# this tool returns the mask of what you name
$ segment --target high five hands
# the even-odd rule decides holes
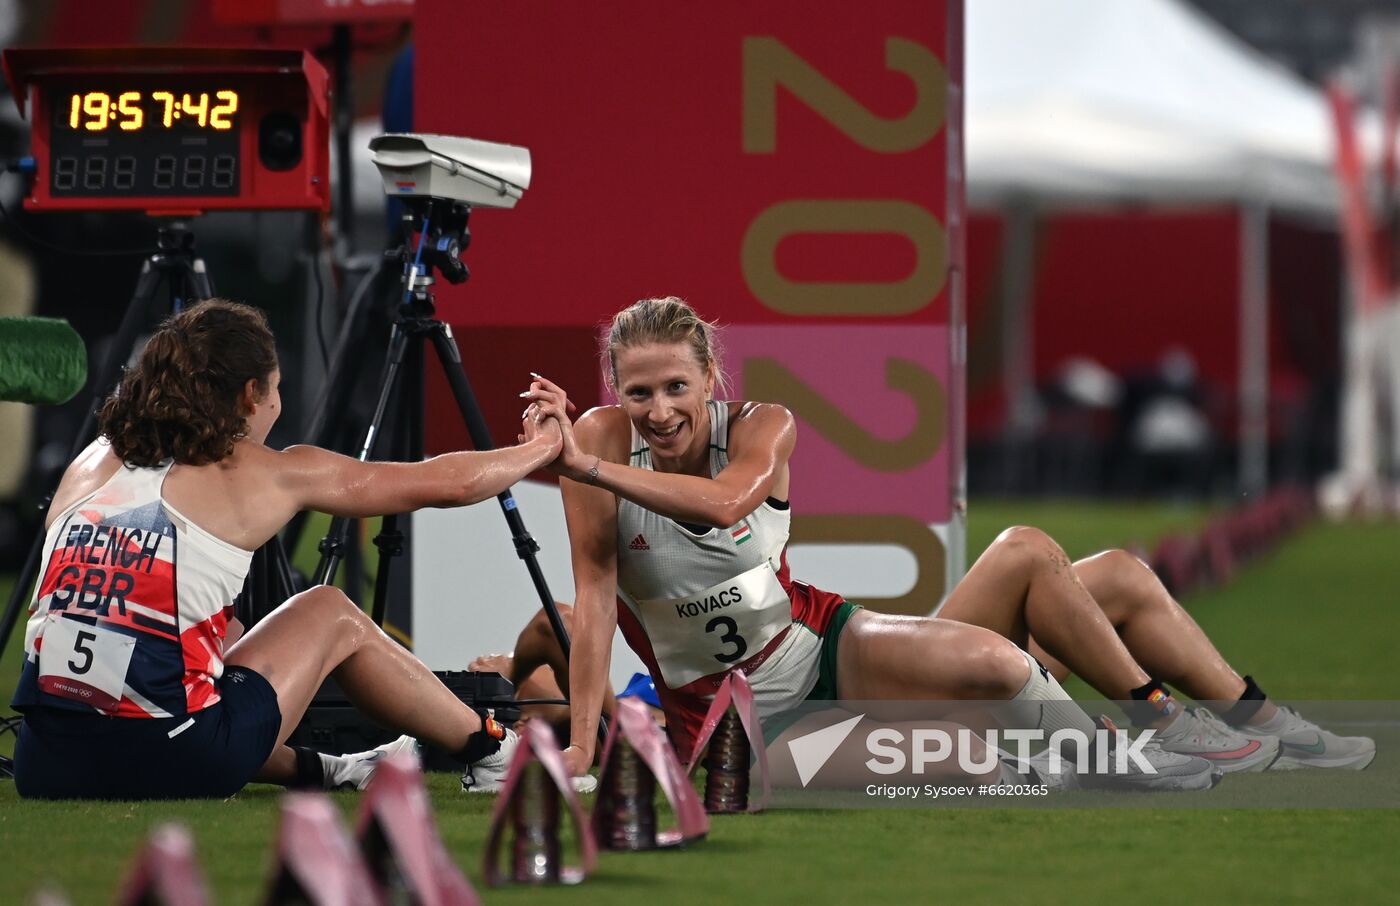
[[[560,439],[560,452],[548,468],[561,476],[583,481],[588,472],[588,466],[596,458],[580,451],[574,438],[569,414],[577,408],[568,398],[565,390],[541,375],[531,372],[532,381],[529,389],[519,395],[530,402],[522,415],[522,432],[518,438],[522,443],[542,435],[548,437],[551,432],[558,432]]]

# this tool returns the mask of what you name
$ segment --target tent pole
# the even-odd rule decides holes
[[[1031,456],[1037,409],[1034,382],[1034,334],[1033,289],[1037,209],[1027,197],[1012,198],[1006,209],[1006,228],[1002,266],[1001,321],[1001,359],[1003,388],[1005,396],[1005,417],[1002,450],[1002,489],[1008,492],[1026,491],[1035,471]]]
[[[1239,360],[1238,488],[1241,494],[1251,495],[1263,492],[1268,487],[1269,331],[1268,279],[1269,259],[1268,241],[1269,209],[1265,201],[1249,201],[1240,208],[1240,269]]]

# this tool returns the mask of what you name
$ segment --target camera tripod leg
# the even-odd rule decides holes
[[[467,377],[459,350],[447,324],[433,321],[433,327],[428,334],[449,381],[458,409],[478,450],[491,450],[495,446]],[[569,634],[562,621],[542,570],[535,555],[540,548],[526,528],[512,493],[508,488],[497,497],[511,533],[517,555],[525,564],[566,660],[571,650]]]
[[[381,528],[374,541],[380,553],[371,614],[373,621],[382,628],[387,617],[387,605],[389,594],[390,578],[393,565],[404,552],[404,534],[399,528],[399,518],[397,514],[384,516]]]
[[[368,461],[372,454],[402,367],[410,338],[409,332],[400,324],[396,323],[392,329],[388,353],[380,383],[380,390],[375,409],[357,458],[362,462]],[[333,584],[348,541],[350,520],[344,517],[335,517],[327,534],[320,544],[321,557],[312,584]]]

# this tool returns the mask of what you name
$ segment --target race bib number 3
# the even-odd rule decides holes
[[[760,652],[776,635],[791,624],[791,602],[768,562],[729,580],[683,598],[639,601],[637,605],[664,680],[673,689],[704,676],[719,673]]]
[[[61,614],[55,613],[48,616],[44,629],[39,660],[39,687],[45,693],[84,703],[108,714],[116,713],[136,643],[135,638],[112,630],[66,618]]]

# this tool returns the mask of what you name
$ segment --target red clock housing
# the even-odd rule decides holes
[[[37,172],[24,206],[34,211],[139,210],[159,215],[188,214],[211,210],[329,209],[328,81],[325,69],[306,51],[277,49],[133,48],[18,48],[3,51],[3,68],[22,113],[32,117],[32,149]]]

